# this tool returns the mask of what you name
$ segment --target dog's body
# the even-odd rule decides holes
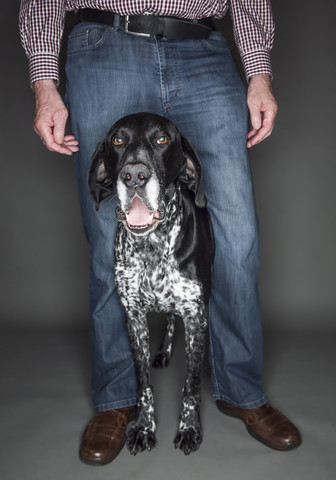
[[[170,360],[175,319],[175,315],[182,317],[185,328],[187,371],[179,427],[174,443],[187,454],[197,449],[202,439],[199,414],[200,396],[200,377],[207,323],[205,307],[209,297],[211,268],[214,247],[211,223],[205,206],[206,200],[201,188],[201,166],[193,148],[187,140],[179,134],[175,126],[165,119],[156,115],[142,113],[125,117],[112,127],[103,143],[99,145],[93,158],[89,174],[90,190],[98,206],[99,202],[112,193],[113,186],[116,185],[120,202],[115,213],[120,222],[115,243],[115,281],[118,292],[126,311],[127,325],[138,378],[138,412],[136,421],[128,433],[127,444],[132,454],[154,447],[156,422],[150,375],[149,337],[146,316],[148,312],[157,311],[167,313],[167,331],[162,345],[153,363],[157,367],[166,366]],[[195,194],[186,187],[195,189]]]

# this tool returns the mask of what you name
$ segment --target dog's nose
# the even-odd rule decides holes
[[[143,186],[147,183],[151,175],[150,171],[146,165],[142,164],[126,164],[122,169],[120,173],[121,178],[123,182],[126,186],[135,188]]]

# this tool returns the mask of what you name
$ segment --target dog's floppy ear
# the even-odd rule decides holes
[[[206,197],[201,184],[202,178],[202,166],[195,149],[188,139],[185,137],[181,136],[181,143],[183,152],[186,159],[186,163],[182,169],[180,176],[181,181],[187,184],[188,188],[195,191],[195,202],[198,207],[205,208],[207,202]]]
[[[113,182],[108,176],[106,172],[104,163],[105,149],[105,142],[100,142],[97,147],[92,157],[88,173],[88,184],[91,195],[95,201],[96,209],[98,211],[100,202],[112,194],[113,190]]]

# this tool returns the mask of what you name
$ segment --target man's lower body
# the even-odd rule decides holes
[[[213,395],[222,411],[226,409],[245,421],[244,412],[265,406],[266,402],[262,387],[262,334],[257,286],[259,258],[258,231],[251,177],[246,146],[248,119],[245,89],[236,71],[227,43],[218,32],[213,32],[207,40],[182,40],[152,36],[148,38],[135,37],[118,29],[118,16],[113,27],[91,23],[79,23],[69,37],[67,60],[67,97],[73,132],[79,142],[80,151],[76,155],[76,172],[84,227],[90,246],[90,287],[91,335],[93,358],[92,385],[92,398],[98,414],[136,405],[136,377],[125,325],[124,314],[113,282],[113,243],[117,226],[114,210],[117,202],[116,196],[102,203],[98,212],[89,194],[86,181],[89,162],[98,142],[103,140],[111,125],[121,117],[133,113],[145,111],[162,115],[174,122],[177,127],[196,147],[203,165],[203,184],[214,229],[216,248],[212,282],[212,292],[209,308],[210,354]],[[126,409],[127,417],[132,409]]]

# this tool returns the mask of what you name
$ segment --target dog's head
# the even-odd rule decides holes
[[[144,235],[154,230],[165,215],[165,203],[175,184],[179,180],[186,184],[188,188],[195,191],[195,201],[197,206],[205,207],[206,199],[201,186],[202,171],[200,162],[194,148],[188,140],[180,134],[174,124],[161,116],[147,113],[139,113],[122,118],[111,127],[104,141],[99,144],[92,158],[88,176],[89,189],[98,209],[101,201],[112,194],[116,186],[120,203],[116,210],[117,219],[122,221],[127,229],[135,235]]]

